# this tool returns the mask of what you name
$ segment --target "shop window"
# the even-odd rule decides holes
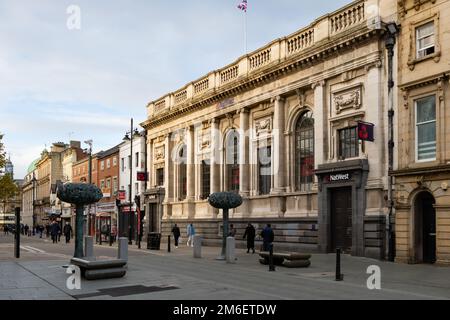
[[[202,193],[201,195],[202,199],[206,199],[209,197],[210,193],[210,189],[211,177],[210,178],[211,171],[211,167],[210,162],[211,161],[207,160],[206,161],[202,161]]]
[[[187,196],[187,149],[186,145],[183,145],[179,151],[178,158],[179,174],[178,178],[179,194],[179,199],[181,200],[185,200]]]
[[[272,178],[271,167],[272,167],[271,154],[271,146],[258,149],[258,153],[259,175],[259,191],[261,195],[265,195],[270,194]]]
[[[156,178],[157,186],[164,186],[164,168],[160,168],[156,170]]]
[[[297,122],[295,134],[295,162],[296,190],[305,191],[311,190],[311,186],[314,180],[314,121],[312,113],[308,112],[301,116]]]
[[[359,142],[357,134],[357,127],[350,127],[344,129],[338,130],[339,144],[339,159],[344,160],[350,158],[354,158],[359,156]]]
[[[239,192],[240,184],[240,180],[239,182],[240,177],[239,158],[239,131],[233,130],[227,135],[226,142],[226,173],[228,190],[231,192]]]

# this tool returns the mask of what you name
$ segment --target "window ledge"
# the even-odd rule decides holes
[[[441,51],[438,51],[433,54],[421,58],[417,58],[412,60],[409,60],[407,64],[408,64],[410,70],[413,71],[415,68],[416,64],[418,64],[425,61],[433,59],[435,63],[438,63],[440,61],[441,55]]]

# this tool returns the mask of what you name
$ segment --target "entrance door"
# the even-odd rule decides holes
[[[339,188],[332,191],[331,201],[330,205],[331,211],[331,248],[333,252],[338,248],[340,248],[346,253],[351,253],[352,243],[352,192],[351,188]]]
[[[149,203],[149,220],[150,218],[149,225],[149,232],[158,232],[158,228],[157,209],[157,204],[155,203]]]
[[[419,222],[419,227],[417,231],[422,237],[423,262],[432,264],[436,262],[436,214],[434,206],[435,201],[432,195],[427,193],[418,196],[416,211],[417,209],[416,216],[420,215],[418,221],[418,222],[422,221],[422,227]]]

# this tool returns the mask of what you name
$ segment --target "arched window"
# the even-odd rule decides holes
[[[184,145],[179,149],[177,162],[178,166],[178,187],[179,199],[181,200],[185,200],[187,196],[187,147],[188,146]]]
[[[307,112],[300,116],[296,124],[295,133],[295,175],[296,189],[299,191],[309,191],[314,180],[314,121],[312,112]]]
[[[239,132],[234,129],[228,133],[226,137],[225,148],[225,169],[226,183],[227,191],[235,192],[239,192],[240,182],[239,159]]]

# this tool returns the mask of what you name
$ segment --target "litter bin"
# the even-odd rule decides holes
[[[161,236],[161,234],[159,233],[149,233],[147,239],[147,249],[152,250],[160,250]]]

